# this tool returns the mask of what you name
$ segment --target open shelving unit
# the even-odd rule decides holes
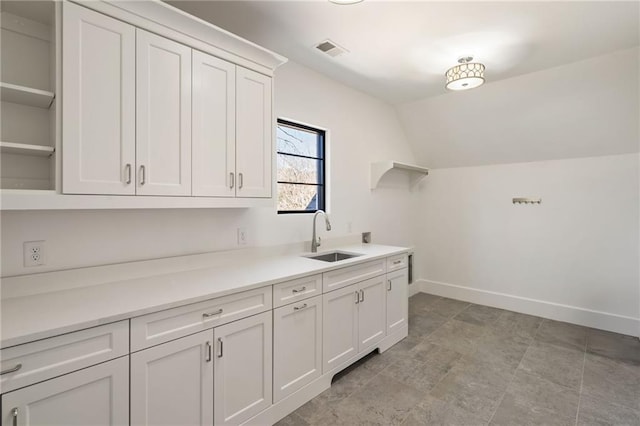
[[[0,190],[54,191],[56,187],[56,176],[57,114],[56,97],[58,58],[56,54],[56,6],[53,0],[29,1],[3,0],[0,6],[1,54],[1,71],[0,92],[2,128],[0,135]]]
[[[393,170],[398,170],[403,171],[409,174],[411,181],[411,185],[414,185],[429,173],[429,169],[425,167],[390,160],[386,161],[376,162],[371,164],[371,177],[370,188],[373,189],[377,188],[380,181],[387,173]]]

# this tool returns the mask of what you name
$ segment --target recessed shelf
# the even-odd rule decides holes
[[[4,82],[0,82],[0,99],[5,102],[9,102],[48,109],[52,105],[55,94],[51,92],[33,88]]]
[[[421,166],[414,165],[393,161],[382,161],[382,162],[371,163],[371,189],[375,189],[384,175],[391,170],[401,170],[409,173],[412,185],[416,183],[428,174],[429,169]]]
[[[37,156],[43,156],[45,157],[50,156],[54,153],[55,149],[48,146],[8,142],[0,142],[0,152],[4,154],[17,154]]]

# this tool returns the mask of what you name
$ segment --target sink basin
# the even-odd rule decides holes
[[[362,254],[342,252],[338,251],[330,252],[315,255],[305,256],[311,259],[323,261],[328,262],[335,262],[344,260],[349,259],[355,257],[361,256]]]

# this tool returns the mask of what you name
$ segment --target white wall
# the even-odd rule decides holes
[[[640,104],[639,92],[640,80],[640,50],[638,47],[500,81],[491,81],[491,69],[486,70],[487,84],[471,91],[449,93],[444,95],[404,104],[398,107],[399,115],[419,161],[429,167],[436,168],[536,161],[638,152]]]
[[[249,234],[249,246],[266,246],[311,240],[311,215],[277,215],[274,207],[261,209],[145,210],[95,211],[2,212],[2,276],[8,276],[177,255],[236,248],[236,227],[246,227]],[[320,230],[321,237],[345,236],[348,232],[348,223],[352,224],[352,232],[373,231],[374,242],[404,245],[410,244],[412,236],[409,220],[410,193],[401,178],[388,180],[387,187],[371,192],[369,188],[369,165],[371,161],[390,159],[412,162],[414,158],[393,109],[385,103],[339,84],[304,67],[290,62],[277,70],[275,89],[277,115],[328,129],[330,154],[329,167],[330,212],[333,226],[331,233]],[[22,267],[22,242],[33,240],[47,240],[47,266],[35,269]]]
[[[398,107],[419,161],[434,168],[415,195],[415,213],[419,286],[424,291],[640,336],[640,197],[639,168],[640,129],[638,48],[493,83],[474,91],[432,98]],[[543,205],[512,205],[512,197],[542,197]]]

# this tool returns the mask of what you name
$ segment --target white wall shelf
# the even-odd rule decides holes
[[[409,174],[411,181],[411,185],[415,184],[429,173],[429,169],[421,166],[413,165],[395,161],[384,161],[380,162],[371,163],[371,180],[370,189],[376,189],[380,181],[390,170],[400,170],[405,171]]]
[[[53,147],[47,146],[30,144],[7,142],[0,142],[0,152],[4,154],[17,154],[39,156],[47,157],[52,155],[55,150]]]
[[[46,91],[29,87],[12,84],[4,82],[0,82],[0,99],[5,102],[9,102],[48,109],[52,104],[55,97],[53,92]]]

